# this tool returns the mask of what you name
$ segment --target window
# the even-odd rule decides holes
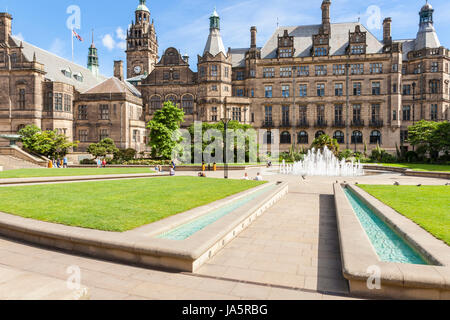
[[[73,76],[75,80],[80,81],[78,82],[83,82],[84,78],[82,74],[80,73],[75,73]]]
[[[180,73],[178,72],[174,72],[172,75],[173,80],[179,80],[180,78]]]
[[[381,91],[380,82],[373,82],[372,85],[372,95],[380,95],[381,93]]]
[[[383,67],[382,63],[371,63],[370,66],[370,73],[373,74],[381,74],[383,69]]]
[[[411,85],[403,85],[403,95],[411,95]]]
[[[353,84],[353,95],[358,96],[362,95],[361,94],[361,83],[359,82],[357,82]]]
[[[438,119],[438,105],[436,104],[432,104],[431,107],[430,113],[430,117],[431,121],[437,121]]]
[[[268,125],[272,125],[272,106],[265,106],[265,124]]]
[[[288,132],[283,132],[280,137],[280,143],[283,144],[291,144],[291,134]]]
[[[325,106],[323,105],[318,105],[317,108],[317,122],[320,126],[321,125],[325,124]]]
[[[309,66],[300,66],[298,70],[298,76],[309,76]]]
[[[107,129],[101,129],[100,131],[100,135],[99,140],[101,141],[107,138],[109,138],[109,130]]]
[[[170,75],[169,72],[164,72],[163,75],[163,80],[167,80],[166,81],[170,79]]]
[[[351,143],[354,144],[362,144],[363,142],[363,134],[359,131],[354,131],[351,138]]]
[[[357,104],[353,105],[353,120],[354,124],[360,124],[361,122],[361,106],[360,104]]]
[[[401,130],[400,133],[400,141],[403,143],[407,142],[409,134],[408,130]]]
[[[185,114],[190,115],[192,115],[194,110],[194,99],[192,95],[186,95],[182,97],[182,108]]]
[[[253,88],[251,90],[251,97],[253,98],[255,94],[255,92]]]
[[[299,117],[300,125],[304,125],[307,124],[307,106],[300,106],[299,109]]]
[[[335,138],[339,144],[344,144],[345,142],[345,136],[343,132],[341,131],[336,131],[333,136],[334,140]]]
[[[433,94],[439,93],[439,89],[440,81],[438,80],[431,80],[430,83],[430,93]]]
[[[307,97],[307,84],[301,84],[299,87],[299,96],[302,97]]]
[[[72,99],[70,95],[66,94],[64,96],[64,111],[67,112],[71,112]]]
[[[243,97],[244,95],[244,89],[236,89],[236,96],[239,97]]]
[[[251,78],[255,78],[256,76],[256,71],[254,70],[250,70],[250,76]]]
[[[109,120],[109,105],[100,105],[100,120]]]
[[[393,113],[393,120],[396,121],[397,121],[397,110],[394,110]]]
[[[323,76],[327,75],[327,66],[325,65],[318,65],[320,66],[315,66],[315,72],[316,76]]]
[[[273,93],[272,86],[265,86],[265,97],[267,98],[271,98],[273,97]]]
[[[55,111],[62,111],[63,109],[63,94],[61,93],[57,93],[54,95],[55,101]]]
[[[421,64],[417,64],[414,69],[414,74],[418,74],[422,73],[422,66]]]
[[[217,85],[212,85],[211,87],[211,91],[218,91]]]
[[[351,64],[350,66],[350,70],[351,74],[355,75],[364,74],[364,64]]]
[[[381,132],[377,130],[373,131],[372,130],[370,137],[370,144],[376,144],[381,145],[382,141],[381,140]]]
[[[233,107],[232,112],[232,118],[234,121],[238,121],[241,122],[241,109],[238,107]]]
[[[393,84],[392,88],[392,92],[395,93],[397,93],[397,84]]]
[[[72,73],[70,69],[68,68],[64,69],[61,70],[61,71],[63,75],[69,78],[73,77],[72,76]]]
[[[403,106],[402,113],[403,117],[403,121],[410,121],[411,119],[411,107],[409,106]]]
[[[0,63],[4,63],[5,61],[5,54],[2,50],[0,53]]]
[[[26,98],[26,94],[25,89],[19,89],[19,97],[18,99],[19,109],[24,110],[25,110]]]
[[[225,78],[229,78],[229,67],[225,67],[224,70]]]
[[[343,84],[341,83],[337,83],[339,84],[335,84],[335,96],[343,96]]]
[[[351,53],[354,54],[363,54],[364,52],[364,45],[353,45],[351,48]]]
[[[431,72],[434,73],[439,72],[439,66],[438,62],[432,62],[431,67]]]
[[[371,119],[373,123],[376,123],[380,121],[380,104],[372,104],[372,108]]]
[[[237,71],[236,80],[240,81],[245,79],[245,76],[243,71],[239,71],[238,73]]]
[[[157,110],[161,109],[162,105],[161,104],[161,98],[158,96],[152,96],[150,100],[150,113],[154,113]]]
[[[79,130],[78,134],[80,142],[88,142],[88,130]]]
[[[321,136],[325,135],[325,132],[323,131],[318,131],[315,135],[315,137],[316,139],[321,137]]]
[[[217,65],[213,65],[211,66],[210,75],[213,77],[217,77],[218,75],[218,67]]]
[[[314,53],[315,56],[327,56],[327,48],[321,47],[317,48],[315,48]]]
[[[17,55],[16,53],[12,53],[10,57],[10,61],[13,66],[17,63]]]
[[[290,87],[289,85],[285,85],[283,86],[282,87],[282,97],[287,98],[290,96]]]
[[[302,131],[298,133],[298,144],[309,144],[309,137],[307,132],[303,131]]]
[[[200,67],[200,76],[203,77],[205,76],[205,67],[201,66],[203,67]]]
[[[269,131],[265,133],[264,138],[264,143],[267,144],[272,144],[272,133]]]
[[[292,75],[292,68],[290,67],[281,67],[280,70],[280,77],[291,77]]]
[[[273,68],[263,68],[263,78],[271,78],[275,77],[275,69]]]
[[[133,130],[133,142],[138,143],[140,142],[140,134],[139,130]]]
[[[279,57],[282,58],[292,57],[293,56],[293,52],[291,48],[287,48],[289,49],[280,49],[279,52]]]
[[[392,64],[392,72],[396,72],[394,73],[398,72],[399,68],[398,70],[398,65],[399,64],[396,63]]]
[[[45,100],[44,111],[46,111],[48,112],[53,110],[53,93],[51,92],[47,92],[45,96]]]
[[[78,107],[78,120],[87,120],[88,118],[88,114],[87,105],[81,105],[79,106]]]
[[[342,125],[343,123],[343,105],[335,105],[335,124],[338,125]]]
[[[345,65],[341,64],[339,65],[333,65],[333,74],[336,75],[345,75]]]
[[[217,122],[218,120],[218,116],[216,115],[212,115],[211,118],[212,122]]]
[[[322,97],[325,96],[325,84],[317,84],[317,95],[318,97]]]
[[[289,126],[290,114],[290,107],[288,106],[282,106],[282,125],[285,126]]]

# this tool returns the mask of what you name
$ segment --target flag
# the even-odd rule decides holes
[[[84,41],[82,37],[78,34],[74,31],[76,30],[72,30],[73,32],[73,36],[77,38],[80,42],[83,42]]]

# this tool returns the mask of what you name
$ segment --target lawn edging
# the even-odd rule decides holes
[[[349,281],[350,293],[366,297],[401,299],[440,299],[445,300],[450,299],[450,247],[443,242],[437,239],[413,222],[356,186],[348,185],[334,184],[334,189],[339,239],[344,277]],[[429,260],[436,265],[416,265],[386,262],[381,262],[344,192],[343,187],[348,187],[372,210],[385,222]],[[381,289],[369,290],[367,282],[374,277],[370,267],[378,267],[381,272]]]
[[[275,188],[260,196],[198,232],[188,239],[183,241],[176,241],[157,238],[145,231],[141,232],[132,231],[120,233],[101,231],[61,225],[24,218],[0,212],[0,234],[7,237],[66,251],[114,261],[150,267],[163,268],[179,271],[194,272],[253,222],[260,215],[285,195],[288,191],[288,183],[277,184],[270,183],[248,190],[222,200],[222,205],[273,184]]]
[[[433,178],[446,179],[450,179],[450,172],[427,171],[415,171],[410,169],[397,167],[393,167],[377,165],[366,165],[368,164],[364,165],[364,169],[368,170],[387,171],[401,173],[407,176],[424,177]]]

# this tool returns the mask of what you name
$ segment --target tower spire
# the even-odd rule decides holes
[[[221,37],[220,30],[220,18],[215,8],[210,18],[210,32],[204,52],[205,55],[208,51],[211,55],[216,56],[219,52],[223,52],[226,57],[227,54]]]
[[[88,57],[88,61],[87,68],[92,72],[94,76],[98,77],[99,75],[99,62],[97,48],[95,47],[94,40],[94,31],[92,28],[92,43],[89,49]]]

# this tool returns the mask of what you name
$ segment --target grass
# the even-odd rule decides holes
[[[414,186],[392,186],[370,185],[360,185],[361,188],[378,199],[413,221],[438,238],[450,245],[450,186],[424,186],[420,187]]]
[[[159,178],[91,182],[64,184],[25,186],[0,188],[0,211],[27,218],[66,225],[106,231],[124,232],[212,202],[252,188],[265,183],[252,181],[215,179],[192,177],[163,177]]]
[[[405,168],[410,169],[414,171],[423,171],[444,172],[450,172],[450,165],[444,165],[424,164],[410,164],[407,163],[403,164],[382,164],[383,166],[394,167]]]
[[[22,178],[45,177],[77,176],[103,175],[126,174],[153,173],[154,171],[149,168],[82,168],[54,169],[47,169],[43,168],[41,169],[22,169],[0,172],[0,179],[13,178]]]

